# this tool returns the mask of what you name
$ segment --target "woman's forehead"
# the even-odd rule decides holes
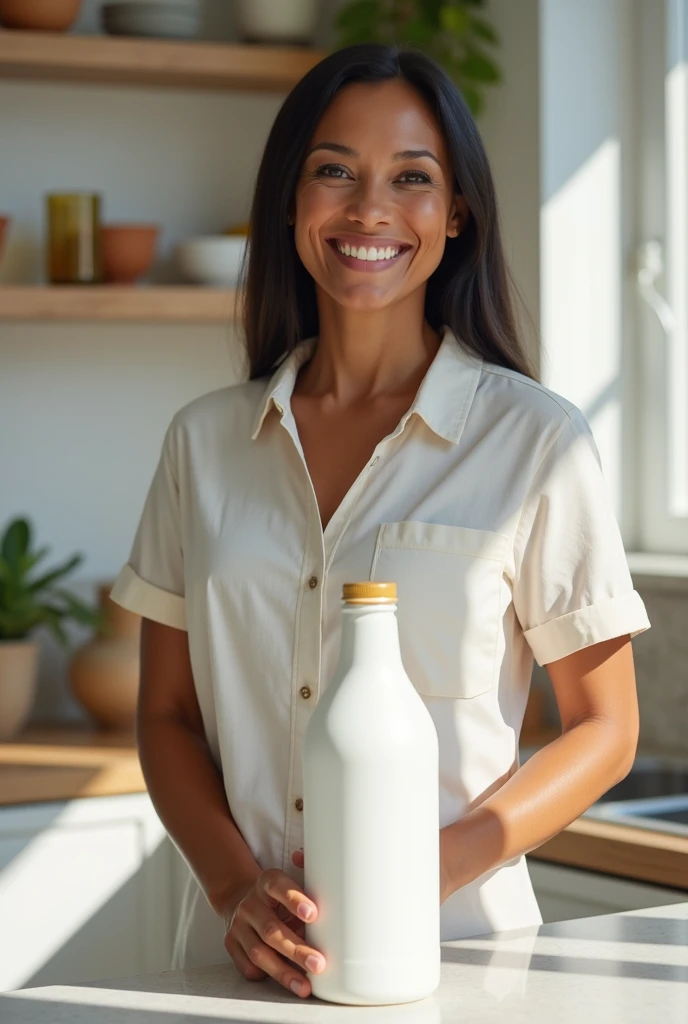
[[[311,146],[324,140],[336,142],[357,151],[364,141],[367,149],[372,145],[383,152],[387,148],[392,153],[412,148],[443,148],[444,141],[440,127],[428,103],[413,87],[402,81],[394,79],[380,83],[353,83],[341,89],[324,113],[313,135]]]

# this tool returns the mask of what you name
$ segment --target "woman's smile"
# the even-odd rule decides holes
[[[354,271],[367,272],[376,272],[383,271],[398,264],[402,257],[412,250],[412,246],[387,237],[353,235],[345,233],[327,239],[327,244],[340,262]]]

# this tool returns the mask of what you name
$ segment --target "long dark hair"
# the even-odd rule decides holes
[[[288,217],[294,207],[296,187],[307,149],[322,115],[340,89],[355,82],[376,83],[399,78],[417,90],[430,105],[444,134],[458,192],[464,195],[471,213],[468,224],[457,238],[447,238],[442,261],[427,282],[425,318],[436,330],[446,323],[463,346],[490,362],[536,377],[518,335],[512,303],[512,282],[503,252],[494,184],[484,145],[472,116],[457,87],[436,63],[421,53],[371,43],[352,46],[332,53],[310,70],[294,87],[280,109],[269,134],[257,178],[250,219],[250,251],[244,273],[243,316],[251,380],[268,375],[301,340],[318,335],[318,314],[314,281],[299,259]]]

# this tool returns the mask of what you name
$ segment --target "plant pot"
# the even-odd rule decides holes
[[[79,702],[104,729],[130,730],[134,727],[139,686],[140,662],[139,648],[141,617],[117,605],[109,596],[112,583],[98,588],[99,603],[105,614],[105,626],[92,639],[77,650],[69,663],[69,680],[72,691]]]
[[[237,14],[240,33],[245,40],[249,41],[273,43],[297,43],[306,44],[312,42],[319,14],[319,0],[237,0]]]
[[[0,0],[0,23],[6,28],[15,29],[60,32],[66,31],[77,20],[82,0]]]
[[[36,641],[28,640],[6,641],[0,641],[0,740],[6,740],[15,735],[23,726],[32,708],[36,690],[39,646]]]
[[[120,284],[132,284],[148,270],[154,258],[159,229],[157,225],[139,224],[112,224],[101,227],[101,243],[104,279],[107,283]]]

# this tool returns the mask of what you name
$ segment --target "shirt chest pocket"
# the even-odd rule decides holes
[[[371,571],[371,580],[396,582],[398,590],[398,618],[402,658],[407,672],[417,690],[423,694],[454,699],[474,697],[491,689],[495,679],[501,578],[508,537],[496,533],[460,527],[410,521],[382,524],[379,529]]]

